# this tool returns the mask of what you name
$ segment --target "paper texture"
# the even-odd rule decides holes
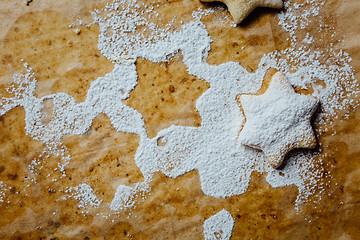
[[[330,184],[318,205],[304,204],[302,212],[296,213],[294,203],[298,192],[296,187],[272,188],[265,181],[265,176],[254,174],[249,189],[245,194],[224,199],[218,199],[207,196],[202,192],[197,171],[193,171],[175,179],[157,173],[151,183],[151,194],[134,209],[114,214],[108,208],[119,184],[131,186],[144,179],[135,164],[134,157],[140,138],[133,134],[117,132],[106,115],[99,115],[88,132],[80,136],[66,136],[63,140],[72,157],[67,170],[67,177],[53,183],[54,173],[58,160],[54,155],[46,159],[39,159],[40,165],[36,182],[25,181],[31,176],[28,165],[39,156],[44,146],[26,134],[23,108],[17,107],[0,118],[0,180],[7,185],[5,202],[0,204],[0,239],[40,239],[203,239],[203,222],[222,209],[229,211],[235,221],[231,239],[357,239],[360,234],[360,149],[358,143],[360,139],[360,111],[353,108],[348,120],[343,119],[337,120],[333,130],[336,134],[324,134],[319,140],[332,157],[324,160],[332,166]],[[92,22],[90,10],[104,6],[106,1],[57,1],[33,0],[28,6],[21,0],[1,0],[0,8],[0,93],[4,94],[11,75],[23,70],[20,60],[24,59],[34,70],[38,80],[36,95],[40,97],[54,93],[64,92],[74,97],[78,103],[84,101],[91,82],[111,71],[114,65],[104,57],[97,48],[99,30],[97,25],[81,26],[79,35],[69,25],[82,18],[85,25]],[[148,135],[152,138],[161,130],[173,125],[201,126],[201,119],[195,107],[195,100],[209,88],[208,84],[188,74],[179,54],[168,63],[157,64],[143,59],[137,60],[138,85],[125,103],[136,109],[143,115]],[[239,26],[235,28],[217,21],[218,15],[229,14],[224,8],[204,18],[204,23],[213,41],[207,62],[211,64],[219,64],[230,61],[239,62],[250,71],[254,71],[263,55],[275,50],[282,50],[289,46],[288,35],[278,24],[277,10],[257,9]],[[337,36],[325,36],[319,44],[324,48],[331,42],[350,54],[356,78],[360,79],[360,2],[356,0],[342,1],[326,1],[321,15],[327,23],[336,28]],[[102,208],[78,208],[79,202],[72,198],[63,201],[64,189],[78,185],[85,182],[90,185],[102,201]],[[184,0],[171,3],[179,18],[204,5],[196,1]],[[317,23],[312,23],[309,31],[316,31]],[[161,12],[165,16],[174,12]]]

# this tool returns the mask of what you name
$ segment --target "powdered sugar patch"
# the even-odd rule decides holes
[[[205,240],[229,240],[232,234],[232,232],[234,224],[234,220],[230,214],[229,212],[224,209],[223,210],[216,214],[210,217],[209,219],[205,220],[203,227],[204,229],[204,234]]]
[[[10,191],[9,190],[9,186],[8,188],[7,186],[4,182],[0,181],[0,203],[4,203],[6,198],[6,192]]]
[[[245,119],[235,98],[240,94],[254,94],[259,90],[266,72],[271,67],[283,72],[294,86],[305,88],[310,85],[315,89],[312,95],[320,100],[324,108],[316,123],[322,131],[326,131],[326,125],[330,116],[336,116],[336,110],[346,107],[354,93],[356,86],[348,54],[330,49],[325,52],[311,50],[305,46],[316,40],[309,34],[300,40],[296,38],[297,25],[306,26],[307,21],[297,21],[299,14],[295,12],[291,1],[287,6],[288,12],[280,23],[286,22],[286,29],[295,33],[291,37],[292,44],[289,49],[269,53],[262,58],[256,72],[250,73],[238,63],[230,62],[219,65],[210,65],[205,61],[210,49],[211,40],[205,27],[201,21],[201,14],[195,14],[192,22],[185,24],[177,31],[170,24],[161,28],[151,21],[151,16],[156,17],[156,11],[133,0],[122,5],[123,1],[115,1],[102,10],[94,11],[95,22],[100,25],[99,48],[104,55],[116,64],[111,73],[92,82],[85,101],[79,104],[69,95],[62,93],[53,94],[39,99],[34,96],[36,80],[29,67],[25,64],[28,72],[14,77],[15,85],[8,90],[15,95],[9,98],[3,98],[0,107],[0,113],[4,114],[17,105],[25,108],[27,133],[34,138],[45,142],[47,147],[44,155],[57,154],[64,160],[60,168],[63,173],[70,158],[61,142],[61,137],[68,134],[83,134],[91,127],[92,121],[98,114],[104,113],[110,117],[111,122],[118,131],[134,133],[140,135],[140,143],[134,158],[145,179],[145,183],[138,183],[139,188],[130,188],[126,186],[119,186],[110,207],[115,211],[135,206],[135,195],[141,192],[147,192],[153,173],[160,171],[171,177],[176,177],[195,169],[199,170],[202,189],[208,196],[225,197],[241,194],[247,190],[252,172],[268,173],[267,181],[275,188],[294,184],[299,187],[299,195],[296,202],[297,206],[305,201],[313,193],[318,181],[321,177],[321,164],[313,163],[317,153],[295,154],[290,159],[283,170],[275,170],[268,165],[262,153],[246,147],[239,142],[238,137]],[[146,134],[143,118],[139,112],[123,104],[121,100],[126,99],[137,84],[136,59],[142,57],[154,62],[167,62],[169,56],[180,51],[183,56],[183,60],[189,73],[209,83],[210,87],[196,102],[196,107],[202,119],[201,127],[172,126],[159,132],[155,138],[149,138]],[[49,123],[42,123],[43,115],[42,109],[44,100],[51,100],[54,106],[53,115]],[[310,12],[315,18],[321,5],[315,4],[316,9]],[[323,81],[326,87],[315,85],[318,80]],[[160,138],[164,145],[158,145]],[[144,18],[145,14],[149,14],[150,18]],[[319,60],[326,58],[325,64]]]
[[[102,201],[98,200],[97,196],[93,193],[93,190],[89,185],[85,184],[81,184],[75,187],[72,187],[65,191],[65,193],[68,193],[70,198],[71,197],[79,201],[79,203],[78,207],[81,208],[85,208],[89,206],[94,207],[100,207]],[[64,197],[65,201],[68,197]]]

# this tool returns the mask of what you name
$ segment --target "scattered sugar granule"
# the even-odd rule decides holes
[[[81,33],[81,29],[77,28],[75,29],[74,30],[75,34],[78,35]]]
[[[69,193],[69,196],[79,201],[79,203],[78,207],[81,208],[86,208],[87,206],[96,207],[100,207],[102,201],[98,200],[97,196],[93,193],[93,190],[89,185],[85,184],[81,184],[78,186],[69,188],[69,189],[64,192]],[[67,200],[66,196],[64,199]]]
[[[8,189],[5,183],[1,181],[0,182],[0,203],[3,203],[6,196],[6,191],[8,191]]]

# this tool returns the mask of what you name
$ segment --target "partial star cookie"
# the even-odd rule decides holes
[[[269,87],[263,95],[241,95],[240,100],[246,119],[245,124],[239,136],[239,141],[243,144],[247,146],[262,150],[265,154],[270,165],[275,168],[279,167],[282,163],[286,153],[295,148],[312,148],[316,147],[316,139],[310,122],[319,102],[316,98],[309,96],[296,93],[286,78],[282,73],[278,72],[272,77]]]
[[[283,7],[283,3],[282,0],[201,0],[199,1],[206,2],[211,2],[218,1],[223,3],[227,5],[229,11],[233,18],[234,22],[238,24],[244,20],[255,8],[260,7],[265,7],[281,9]]]

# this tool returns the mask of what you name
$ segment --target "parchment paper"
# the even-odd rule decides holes
[[[56,166],[58,159],[54,156],[43,160],[36,184],[24,180],[29,177],[28,164],[42,152],[43,145],[25,134],[24,109],[17,107],[0,118],[0,180],[10,186],[7,202],[0,204],[0,239],[202,239],[202,223],[225,207],[236,221],[231,239],[357,239],[360,235],[360,151],[359,147],[360,135],[360,110],[351,109],[350,118],[337,120],[334,129],[338,134],[323,134],[320,140],[325,150],[335,156],[324,161],[333,163],[329,170],[332,176],[330,184],[317,207],[305,203],[300,213],[295,213],[294,202],[298,193],[296,186],[274,189],[267,184],[263,175],[254,174],[249,189],[245,194],[224,199],[218,199],[207,196],[202,192],[197,171],[193,171],[175,179],[157,173],[151,184],[151,194],[134,209],[120,213],[109,220],[104,217],[110,213],[106,204],[110,203],[119,184],[131,185],[144,179],[134,162],[134,155],[140,139],[134,134],[116,132],[106,115],[99,115],[88,132],[80,136],[66,136],[63,140],[72,157],[65,179],[53,183],[47,176]],[[84,101],[90,82],[112,70],[113,66],[97,49],[98,28],[95,24],[90,27],[80,26],[81,32],[78,36],[68,25],[79,19],[91,23],[90,10],[104,6],[105,1],[35,0],[27,6],[22,0],[0,0],[0,93],[4,93],[11,74],[21,71],[20,59],[24,59],[34,69],[38,82],[36,93],[39,97],[58,92],[64,92],[71,95],[79,102]],[[137,64],[139,78],[138,85],[125,103],[136,109],[143,115],[149,136],[154,137],[157,132],[174,124],[189,126],[200,126],[201,119],[195,108],[195,101],[209,86],[203,81],[189,75],[179,55],[169,63],[156,64],[139,58]],[[204,23],[213,41],[207,62],[211,64],[218,64],[230,61],[240,62],[250,71],[255,70],[263,54],[286,48],[289,44],[287,33],[278,26],[277,11],[266,9],[259,9],[253,12],[245,22],[236,28],[218,22],[216,17],[228,13],[225,9],[205,18]],[[343,49],[350,54],[356,77],[360,79],[360,2],[356,0],[338,1],[327,1],[322,14],[337,30],[338,35],[326,37],[320,44],[326,49],[328,42],[336,42],[336,47]],[[91,185],[95,194],[101,198],[104,207],[88,209],[85,215],[75,199],[61,200],[64,193],[60,190],[83,183]],[[194,0],[172,1],[172,9],[180,16],[204,5]],[[316,23],[310,25],[312,31],[316,31]],[[158,79],[154,87],[151,83],[154,78]],[[335,41],[344,37],[344,43]],[[245,46],[244,51],[239,51],[241,46]]]

